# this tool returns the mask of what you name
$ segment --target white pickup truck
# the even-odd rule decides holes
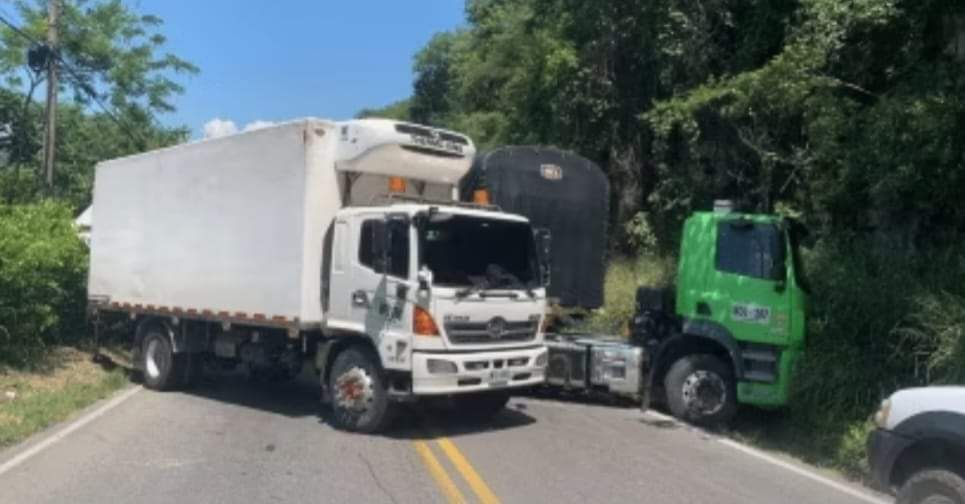
[[[253,373],[296,374],[306,360],[315,364],[324,396],[333,402],[333,420],[344,429],[372,432],[388,426],[397,402],[425,396],[452,396],[484,414],[504,407],[510,390],[543,382],[548,353],[543,343],[546,266],[538,251],[543,250],[527,219],[490,206],[458,203],[456,185],[469,169],[475,150],[471,140],[458,133],[376,118],[343,122],[304,119],[232,136],[196,142],[98,164],[91,217],[89,299],[93,313],[120,312],[132,319],[133,350],[147,387],[160,390],[193,384],[206,362],[245,366]]]
[[[934,386],[899,390],[883,401],[874,419],[877,429],[870,434],[868,441],[869,464],[876,483],[884,490],[897,493],[897,504],[965,504],[965,386]]]

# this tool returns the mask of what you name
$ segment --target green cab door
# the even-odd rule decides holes
[[[705,295],[711,319],[727,328],[736,339],[743,342],[776,345],[784,345],[790,335],[790,294],[787,279],[786,243],[784,232],[775,220],[738,216],[717,221],[715,228],[715,244],[714,271],[710,276]]]

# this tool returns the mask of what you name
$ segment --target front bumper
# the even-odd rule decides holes
[[[525,387],[541,384],[545,378],[546,346],[538,346],[524,349],[461,353],[449,353],[445,352],[431,353],[415,351],[412,355],[412,390],[415,395],[443,395]],[[429,360],[450,362],[455,366],[455,372],[430,372]]]
[[[874,483],[880,490],[891,491],[893,486],[891,479],[892,471],[896,461],[904,449],[910,444],[910,440],[890,431],[878,428],[869,435],[867,443],[867,451],[869,464]]]

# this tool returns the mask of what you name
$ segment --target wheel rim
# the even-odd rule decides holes
[[[683,383],[682,394],[684,404],[688,410],[704,416],[716,414],[722,410],[728,398],[727,386],[723,379],[716,373],[705,370],[698,370],[687,376]]]
[[[336,380],[334,390],[334,398],[337,405],[341,408],[358,413],[363,413],[368,410],[374,398],[374,384],[371,375],[363,369],[358,367],[354,367],[339,376]]]
[[[167,359],[168,359],[167,352],[163,351],[161,343],[157,338],[152,338],[149,342],[145,354],[145,370],[150,378],[157,378],[161,375],[162,369],[166,369]]]

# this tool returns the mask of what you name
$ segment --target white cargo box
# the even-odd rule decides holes
[[[363,120],[338,123],[315,119],[305,119],[231,136],[191,143],[101,163],[97,165],[91,221],[91,252],[88,297],[116,308],[203,315],[212,317],[264,321],[290,326],[310,326],[324,321],[321,305],[322,241],[345,197],[362,204],[371,200],[376,192],[385,192],[387,176],[394,175],[415,179],[407,190],[450,196],[454,185],[468,169],[475,149],[467,139],[459,145],[425,145],[425,139],[405,132],[413,126],[382,120]]]

